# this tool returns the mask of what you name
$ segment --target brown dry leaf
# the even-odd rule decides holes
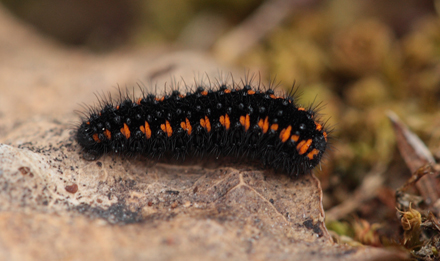
[[[325,228],[319,181],[313,175],[292,179],[269,170],[260,170],[249,165],[226,164],[207,160],[197,164],[157,163],[141,158],[129,159],[108,155],[96,161],[87,161],[82,158],[79,147],[72,137],[72,123],[78,119],[73,110],[79,108],[78,103],[93,104],[96,100],[92,93],[107,90],[118,83],[130,85],[139,82],[156,81],[160,84],[172,75],[181,76],[188,82],[193,78],[194,72],[206,72],[211,75],[223,70],[217,63],[198,53],[162,53],[161,57],[151,52],[129,51],[103,56],[95,56],[82,51],[65,49],[41,38],[25,26],[16,21],[0,8],[0,116],[0,256],[1,260],[27,260],[34,259],[81,260],[85,259],[122,260],[241,259],[338,260],[347,259],[368,260],[405,258],[405,254],[376,248],[336,245]]]
[[[414,174],[404,187],[397,192],[400,193],[408,188],[410,185],[415,184],[426,204],[438,215],[440,214],[440,183],[437,177],[438,175],[437,171],[431,165],[436,164],[435,160],[431,153],[423,142],[402,123],[396,114],[389,112],[388,115],[392,123],[395,132],[397,143],[400,153],[405,161],[406,164],[410,170]]]

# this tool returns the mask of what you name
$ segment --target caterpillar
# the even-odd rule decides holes
[[[277,96],[272,86],[266,87],[260,84],[254,85],[252,79],[229,83],[217,83],[214,87],[197,84],[193,90],[183,94],[177,89],[160,97],[150,93],[144,93],[137,99],[121,94],[117,102],[110,99],[99,99],[99,105],[88,110],[81,119],[81,124],[76,128],[75,138],[85,152],[98,156],[110,152],[118,154],[141,154],[150,157],[160,157],[168,153],[183,159],[187,156],[201,156],[206,155],[244,157],[261,161],[264,165],[284,171],[291,177],[308,173],[319,164],[328,144],[328,131],[317,115],[316,107],[311,106],[307,108],[297,105],[294,87],[289,94]]]

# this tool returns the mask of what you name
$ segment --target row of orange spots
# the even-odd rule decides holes
[[[300,135],[291,135],[292,128],[290,125],[286,128],[281,130],[279,137],[282,142],[286,142],[289,138],[296,143],[300,139]],[[264,120],[260,118],[258,125],[263,131],[263,133],[267,133],[269,126],[271,130],[277,131],[279,127],[277,123],[270,125],[269,123],[269,119],[267,116]],[[300,155],[305,154],[308,150],[312,143],[312,138],[307,140],[303,140],[298,143],[296,147]],[[160,125],[161,129],[166,133],[168,137],[172,137],[173,130],[169,122],[166,119],[165,123]],[[250,127],[250,115],[248,114],[244,116],[240,116],[240,124],[248,131]],[[146,135],[147,139],[151,138],[152,131],[147,121],[145,121],[145,125],[140,126],[140,131]],[[200,119],[200,124],[207,132],[211,132],[211,124],[209,119],[206,115],[205,118]],[[230,127],[230,119],[228,114],[220,116],[220,122],[228,131]],[[191,136],[192,131],[192,127],[189,120],[186,117],[185,122],[181,122],[180,126]],[[129,128],[125,122],[123,126],[120,130],[123,135],[129,140],[131,133]],[[306,155],[311,160],[320,153],[318,149],[314,149]],[[105,137],[110,140],[111,138],[111,132],[107,128],[104,132]],[[92,137],[97,143],[101,142],[98,134],[93,134]],[[316,130],[320,131],[323,129],[322,125],[315,121],[316,126]],[[324,130],[323,135],[327,142],[327,134]],[[298,110],[306,110],[300,107]],[[90,122],[85,123],[90,125]]]
[[[146,135],[147,139],[151,138],[151,136],[152,132],[149,125],[147,121],[145,121],[145,125],[144,126],[140,126],[140,128],[141,132],[145,134]]]
[[[162,130],[166,133],[168,137],[171,137],[173,132],[172,128],[168,120],[166,120],[165,124],[161,124],[161,126],[160,126]]]
[[[125,122],[123,128],[120,129],[120,132],[127,138],[125,139],[129,139],[131,134],[128,126]]]
[[[264,119],[260,119],[258,123],[258,125],[263,131],[263,133],[266,133],[268,131],[269,127],[269,120],[267,115],[264,121],[262,120]]]
[[[240,121],[241,125],[245,127],[245,131],[249,131],[248,130],[250,126],[250,115],[248,114],[245,116],[240,116]]]
[[[208,117],[206,116],[205,115],[205,119],[200,119],[200,125],[209,133],[211,130],[211,125]]]
[[[281,130],[279,137],[282,142],[286,142],[290,137],[292,141],[297,142],[301,136],[297,135],[291,135],[292,126],[289,125],[287,128]],[[301,155],[307,152],[312,143],[312,139],[310,139],[301,141],[297,146],[297,149],[300,155]],[[240,121],[241,125],[245,127],[245,131],[249,130],[250,124],[250,115],[240,116]],[[264,121],[261,119],[259,120],[258,125],[263,131],[263,134],[267,132],[269,128],[269,120],[267,116]],[[306,155],[309,159],[313,159],[315,155],[319,154],[319,150],[314,149]],[[277,131],[279,127],[278,123],[270,125],[270,129],[276,131]],[[224,118],[222,115],[220,118],[220,122],[224,127]],[[316,122],[317,126],[317,130],[321,130],[323,126]],[[323,134],[327,142],[327,134],[325,131]]]
[[[307,151],[312,143],[312,139],[308,139],[307,141],[305,140],[301,140],[303,141],[299,142],[296,148],[297,148],[299,154],[302,155],[307,152]]]
[[[222,126],[223,126],[227,129],[225,130],[229,130],[230,126],[230,122],[229,115],[227,114],[224,115],[226,116],[221,115],[219,120]]]
[[[192,131],[192,127],[190,123],[189,119],[186,118],[184,123],[183,120],[180,125],[182,128],[183,129],[186,131],[187,131],[188,135],[191,135]]]

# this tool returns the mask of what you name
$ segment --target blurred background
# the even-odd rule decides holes
[[[440,1],[426,0],[337,0],[329,1],[307,0],[159,0],[151,1],[121,0],[39,0],[0,0],[16,17],[31,25],[43,35],[73,49],[77,48],[104,56],[117,50],[160,48],[172,50],[195,50],[213,56],[220,62],[261,74],[266,79],[275,79],[289,89],[294,81],[300,86],[303,104],[322,103],[322,117],[333,130],[332,148],[317,173],[324,191],[324,207],[327,211],[342,203],[361,187],[367,176],[377,171],[381,181],[354,210],[342,216],[341,221],[359,217],[371,223],[391,223],[397,221],[393,192],[411,176],[397,149],[395,137],[386,112],[393,111],[422,139],[436,158],[440,158],[440,24],[439,13]],[[383,234],[391,237],[399,231],[392,225],[383,227]]]

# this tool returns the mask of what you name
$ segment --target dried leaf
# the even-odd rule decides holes
[[[390,112],[387,114],[393,125],[396,135],[397,142],[400,152],[411,172],[416,174],[409,183],[415,183],[417,188],[424,199],[425,203],[428,205],[434,204],[440,197],[440,185],[436,177],[438,175],[427,175],[419,178],[418,170],[422,167],[431,164],[435,164],[435,160],[430,152],[421,140],[404,125],[394,113]],[[438,208],[435,213],[440,213]],[[433,174],[439,174],[434,172],[433,172]]]

